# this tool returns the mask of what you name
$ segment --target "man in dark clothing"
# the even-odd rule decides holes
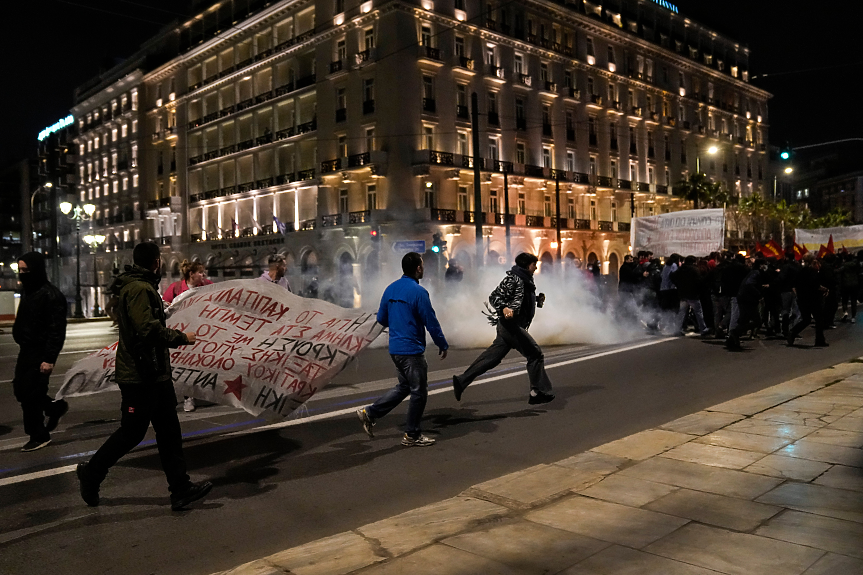
[[[799,314],[797,307],[797,297],[794,291],[800,267],[796,261],[793,249],[786,250],[785,259],[780,265],[778,275],[776,279],[776,286],[779,293],[781,305],[781,326],[783,337],[787,339],[790,333],[790,328],[793,323],[792,316],[796,318]]]
[[[22,288],[21,298],[13,328],[13,339],[20,347],[14,374],[13,385],[14,395],[21,405],[25,432],[30,438],[20,451],[31,452],[46,446],[51,442],[50,432],[55,429],[60,419],[68,410],[68,404],[63,400],[53,401],[47,394],[50,374],[65,342],[67,306],[65,296],[48,281],[44,257],[39,252],[30,252],[21,256],[17,266]]]
[[[822,278],[820,274],[821,263],[812,253],[807,253],[803,259],[804,264],[797,275],[795,286],[801,317],[800,321],[792,328],[787,339],[788,346],[793,346],[795,339],[799,337],[802,332],[814,319],[816,332],[815,347],[824,347],[828,345],[824,337],[825,317],[823,310],[824,306],[824,299],[828,292],[827,288],[823,284]]]
[[[824,314],[824,323],[825,329],[835,329],[835,316],[838,309],[840,300],[838,290],[839,282],[836,270],[837,257],[829,252],[824,258],[820,265],[819,276],[821,284],[827,291],[823,299],[822,313]]]
[[[739,315],[739,309],[737,297],[742,283],[750,271],[747,265],[745,256],[738,254],[729,262],[728,267],[723,271],[720,286],[721,294],[726,297],[730,298],[729,302],[730,306],[730,315],[728,329],[729,334],[737,326]]]
[[[382,296],[376,321],[389,329],[389,351],[398,373],[398,384],[367,408],[359,409],[356,413],[369,437],[373,437],[373,428],[377,419],[383,417],[410,395],[406,432],[400,444],[407,447],[434,445],[435,439],[422,435],[420,425],[428,394],[427,379],[428,366],[424,356],[427,330],[438,347],[441,359],[446,359],[448,345],[430,301],[430,297],[426,289],[418,284],[425,274],[422,257],[418,253],[410,252],[402,258],[403,277],[388,286]]]
[[[121,285],[117,313],[119,328],[119,342],[116,353],[114,378],[121,391],[121,424],[89,461],[78,465],[77,470],[81,496],[89,506],[99,505],[99,487],[111,467],[123,456],[142,441],[152,422],[161,463],[168,481],[172,509],[176,511],[205,496],[213,486],[210,482],[192,483],[187,473],[182,447],[181,429],[176,411],[177,400],[173,385],[169,349],[194,343],[195,332],[184,332],[167,328],[162,299],[157,289],[160,279],[161,258],[159,245],[146,242],[137,245],[133,252],[134,266],[128,266],[120,278]]]
[[[619,273],[619,292],[630,294],[634,292],[636,287],[640,282],[641,276],[638,265],[635,261],[632,255],[624,255],[624,262],[620,268]]]
[[[779,264],[775,257],[767,257],[767,267],[763,274],[762,280],[767,287],[763,290],[763,306],[761,310],[761,324],[766,327],[766,337],[772,337],[780,331],[781,319],[781,298],[779,290]]]
[[[708,331],[703,318],[703,310],[700,299],[702,279],[696,264],[697,259],[691,255],[686,257],[682,266],[670,274],[671,282],[676,286],[680,301],[675,335],[683,335],[683,330],[687,315],[691,308],[694,312],[699,332],[703,337]]]
[[[496,324],[497,336],[490,346],[474,361],[462,375],[453,377],[453,391],[458,402],[464,390],[478,377],[498,365],[513,348],[527,359],[527,368],[530,384],[529,404],[540,404],[552,401],[556,397],[552,393],[552,385],[544,367],[544,356],[541,348],[527,331],[538,307],[542,307],[545,298],[544,294],[537,295],[533,275],[536,270],[538,258],[532,254],[520,253],[515,260],[515,264],[495,290],[489,295],[489,301],[496,313],[491,319],[492,325]]]
[[[843,262],[839,271],[841,291],[841,297],[843,316],[841,321],[855,323],[857,310],[857,300],[859,289],[859,276],[861,272],[861,266],[859,261],[849,254],[845,254]],[[849,302],[851,315],[849,319]]]
[[[739,342],[741,336],[750,328],[750,324],[756,321],[758,317],[758,304],[762,297],[762,291],[764,287],[764,273],[767,268],[766,260],[759,258],[754,263],[752,268],[741,283],[736,298],[738,313],[736,325],[730,329],[726,344],[727,349],[734,351],[742,349]]]

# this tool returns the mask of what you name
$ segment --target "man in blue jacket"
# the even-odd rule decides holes
[[[427,329],[438,348],[441,359],[446,359],[448,345],[430,302],[429,293],[418,284],[424,273],[422,256],[412,251],[402,258],[403,277],[388,286],[383,294],[376,321],[389,329],[389,351],[398,373],[398,384],[369,407],[358,410],[357,414],[370,438],[376,421],[388,413],[410,395],[410,401],[407,417],[406,433],[401,442],[405,446],[431,446],[436,441],[421,434],[420,423],[428,395],[427,382],[428,367],[425,357],[425,330]]]

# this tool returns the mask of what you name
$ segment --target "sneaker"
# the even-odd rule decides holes
[[[533,389],[530,394],[528,403],[532,405],[537,404],[542,404],[550,402],[555,399],[555,394],[545,393],[539,392]]]
[[[60,420],[68,411],[69,407],[67,402],[63,399],[52,402],[51,407],[56,410],[54,413],[48,416],[45,424],[45,430],[49,433],[55,430]]]
[[[87,462],[83,463],[79,463],[76,468],[76,474],[79,481],[79,490],[82,498],[88,506],[95,507],[99,505],[99,483],[92,480],[86,477],[86,468]]]
[[[177,511],[181,510],[193,502],[203,498],[209,493],[213,486],[212,482],[206,481],[199,483],[190,483],[189,487],[184,492],[177,494],[172,494],[170,498],[171,502],[171,507],[173,511]]]
[[[436,440],[422,435],[416,438],[412,438],[406,434],[401,441],[401,445],[406,446],[430,446],[435,444]]]
[[[30,452],[35,451],[44,447],[51,443],[51,439],[49,438],[45,440],[36,440],[32,439],[25,444],[21,449],[21,452]]]
[[[195,411],[196,407],[195,400],[193,397],[185,397],[183,404],[183,408],[184,412],[191,412]]]
[[[453,390],[456,400],[460,402],[461,397],[463,390],[459,384],[457,376],[453,376],[452,380],[453,382]]]
[[[365,408],[357,410],[356,414],[362,423],[365,431],[370,438],[374,438],[373,429],[375,423],[371,417],[367,413]]]

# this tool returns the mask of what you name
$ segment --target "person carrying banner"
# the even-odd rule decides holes
[[[271,254],[268,259],[269,270],[262,273],[259,279],[263,281],[268,281],[284,288],[290,292],[292,292],[290,284],[286,276],[286,260],[284,256],[280,254]]]
[[[67,307],[65,296],[48,280],[44,256],[38,252],[30,252],[21,256],[18,263],[18,272],[22,287],[21,299],[13,327],[13,339],[20,347],[15,368],[13,383],[13,391],[22,408],[24,430],[30,439],[20,450],[24,452],[35,451],[48,445],[51,441],[50,432],[56,428],[60,419],[68,410],[68,403],[63,400],[53,401],[47,394],[50,376],[65,340]]]
[[[159,246],[149,241],[137,245],[133,252],[134,265],[126,267],[126,271],[120,276],[122,284],[118,303],[119,337],[116,354],[114,378],[121,391],[121,425],[106,441],[88,462],[79,464],[76,469],[81,497],[90,506],[98,506],[100,485],[113,465],[123,456],[142,441],[152,422],[162,466],[168,481],[172,509],[176,511],[205,496],[213,488],[210,482],[192,483],[187,472],[182,447],[181,430],[176,410],[177,400],[173,385],[169,349],[196,342],[196,334],[167,328],[162,300],[156,289],[160,280],[161,259]]]
[[[191,289],[204,285],[204,267],[202,263],[197,261],[191,262],[184,259],[180,266],[183,279],[173,283],[166,289],[161,298],[169,304],[173,303],[174,299],[182,293]],[[196,408],[196,403],[193,397],[184,396],[183,409],[186,412],[193,412]]]
[[[535,315],[536,308],[544,305],[545,295],[541,293],[537,295],[533,275],[536,271],[538,258],[534,254],[520,253],[515,259],[515,264],[488,299],[496,313],[489,318],[492,325],[496,325],[497,335],[492,343],[468,368],[463,374],[453,377],[453,391],[458,402],[466,388],[478,377],[498,365],[513,348],[527,359],[527,368],[530,384],[529,404],[543,404],[553,400],[552,385],[544,366],[544,356],[541,348],[527,331]]]
[[[438,349],[440,358],[445,360],[449,347],[430,301],[429,293],[418,283],[425,273],[421,254],[409,251],[402,259],[403,276],[388,286],[383,294],[376,321],[389,329],[389,352],[397,370],[398,384],[369,407],[359,409],[356,413],[369,437],[374,437],[373,428],[377,420],[383,417],[410,395],[406,432],[401,442],[402,446],[431,446],[436,440],[421,434],[420,425],[428,394],[427,383],[428,366],[424,354],[427,329]]]

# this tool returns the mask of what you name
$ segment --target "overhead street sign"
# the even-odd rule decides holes
[[[394,252],[406,253],[409,252],[415,252],[420,254],[424,254],[426,250],[426,242],[423,240],[410,240],[408,241],[400,241],[394,242],[392,248]]]

